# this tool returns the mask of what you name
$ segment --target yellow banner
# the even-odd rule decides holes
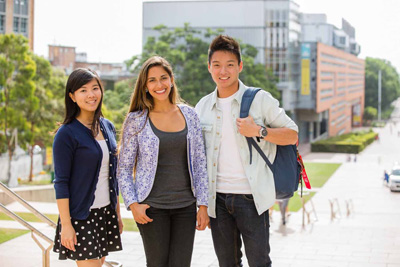
[[[52,147],[46,147],[46,165],[51,165],[53,160],[53,158]]]
[[[301,94],[304,95],[309,95],[310,93],[310,59],[302,59],[301,64]]]

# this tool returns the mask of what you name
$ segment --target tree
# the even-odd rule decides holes
[[[29,51],[28,40],[21,35],[8,34],[4,34],[0,36],[0,88],[2,89],[0,93],[0,121],[5,141],[9,159],[7,175],[6,179],[8,184],[11,176],[11,163],[13,156],[14,149],[11,136],[16,132],[21,145],[23,147],[26,143],[28,125],[26,117],[29,110],[26,108],[27,104],[33,97],[35,86],[33,79],[36,69],[35,63],[33,60]]]
[[[60,97],[58,92],[64,92],[64,84],[60,84],[58,80],[53,75],[53,70],[48,60],[36,55],[32,55],[33,58],[36,64],[36,71],[33,79],[35,84],[36,89],[34,93],[28,101],[27,108],[29,109],[27,115],[27,121],[29,124],[29,143],[28,150],[30,157],[30,166],[29,181],[32,181],[33,175],[33,149],[35,145],[39,145],[43,148],[52,143],[52,136],[50,133],[55,127],[56,121],[61,119],[59,115],[63,112],[63,108],[60,102]],[[56,90],[56,95],[52,92]]]
[[[377,115],[377,109],[373,107],[369,106],[364,109],[363,120],[367,122],[367,121],[371,121],[375,119]]]
[[[396,70],[389,61],[381,59],[367,57],[365,63],[365,107],[371,107],[378,108],[378,73],[381,69],[381,86],[382,90],[381,99],[381,104],[382,112],[389,109],[392,102],[400,96],[400,90],[399,75]]]
[[[223,30],[213,31],[209,29],[202,33],[192,28],[186,23],[183,28],[177,28],[172,31],[161,25],[154,28],[159,34],[159,38],[151,37],[148,38],[140,56],[135,56],[126,62],[127,66],[134,69],[137,74],[143,62],[153,55],[159,55],[167,59],[171,64],[175,73],[177,85],[180,91],[181,97],[191,105],[195,105],[201,98],[215,89],[215,84],[212,80],[208,70],[208,51],[209,43],[203,40],[210,40],[217,35],[222,33]],[[276,79],[271,72],[267,72],[264,65],[255,63],[254,59],[257,54],[257,49],[247,44],[241,44],[244,67],[240,77],[243,82],[250,85],[260,87],[267,91],[271,92],[275,97],[279,98],[279,93],[275,85]]]
[[[114,90],[106,90],[104,93],[103,109],[103,113],[105,117],[110,119],[114,124],[114,125],[117,130],[122,128],[122,125],[126,115],[129,108],[129,100],[131,96],[133,91],[134,85],[136,81],[135,79],[128,79],[126,80],[120,81],[115,84]]]

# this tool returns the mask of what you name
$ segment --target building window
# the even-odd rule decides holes
[[[25,18],[21,18],[21,23],[20,27],[21,25],[20,31],[22,34],[26,34],[27,32],[27,19]]]
[[[0,12],[4,12],[5,13],[6,8],[5,7],[6,3],[5,5],[5,0],[0,0]]]
[[[5,17],[4,15],[0,15],[0,33],[4,33],[5,31]]]
[[[19,33],[19,17],[14,17],[13,24],[13,30],[15,33]]]
[[[28,0],[19,0],[20,4],[20,14],[24,15],[28,15]]]
[[[28,4],[27,0],[14,0],[14,14],[21,15],[28,15]]]

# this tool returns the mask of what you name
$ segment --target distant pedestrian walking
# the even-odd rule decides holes
[[[283,225],[286,225],[287,220],[288,210],[289,198],[281,200],[277,200],[277,202],[278,202],[281,214],[282,222]]]
[[[384,182],[389,183],[389,176],[386,170],[384,172]]]
[[[354,158],[354,162],[357,162],[357,155],[355,153]]]

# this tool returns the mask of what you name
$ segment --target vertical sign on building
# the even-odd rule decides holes
[[[304,43],[303,43],[301,47],[301,95],[309,95],[310,93],[310,44]]]

